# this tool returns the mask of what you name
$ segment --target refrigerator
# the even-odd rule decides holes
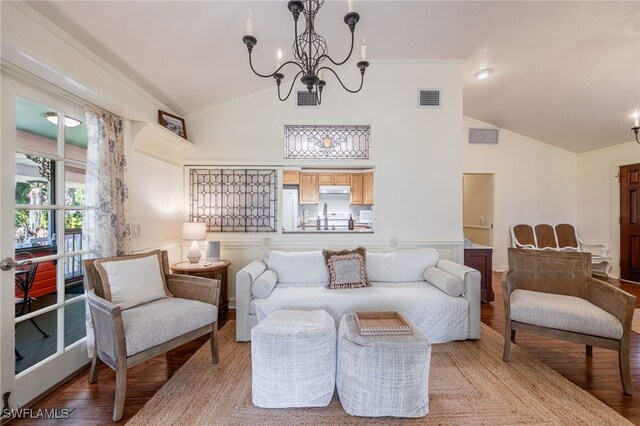
[[[283,231],[286,232],[296,231],[298,227],[298,212],[299,208],[298,199],[298,189],[283,189],[282,214]]]

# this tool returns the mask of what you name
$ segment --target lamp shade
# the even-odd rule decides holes
[[[184,223],[183,228],[182,238],[185,240],[204,240],[206,237],[206,227],[205,223],[200,223],[191,222],[187,223]]]

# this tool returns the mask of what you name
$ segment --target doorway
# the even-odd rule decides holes
[[[6,260],[0,272],[0,326],[2,337],[0,344],[0,394],[7,396],[9,408],[22,407],[88,363],[86,346],[85,307],[82,260],[87,251],[82,245],[82,225],[86,169],[87,133],[84,115],[84,107],[9,76],[2,71],[2,143],[0,147],[0,175],[3,187],[0,197],[2,216],[0,223],[0,258]]]
[[[620,196],[620,279],[629,281],[640,282],[640,163],[635,164],[620,166],[619,174]]]
[[[493,215],[494,193],[494,174],[463,174],[463,226],[464,238],[474,244],[492,247],[493,243]]]

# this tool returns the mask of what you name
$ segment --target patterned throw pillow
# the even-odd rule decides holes
[[[347,250],[337,251],[323,250],[323,254],[326,262],[329,274],[329,283],[326,288],[333,289],[356,288],[371,286],[367,278],[365,261],[366,257],[366,249],[361,246],[354,250]]]

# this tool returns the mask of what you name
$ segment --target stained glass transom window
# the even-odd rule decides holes
[[[284,139],[285,159],[369,159],[370,126],[335,126],[285,125]]]
[[[208,232],[276,232],[277,178],[276,169],[227,169],[191,168],[189,172],[190,196],[190,222],[205,222]]]

